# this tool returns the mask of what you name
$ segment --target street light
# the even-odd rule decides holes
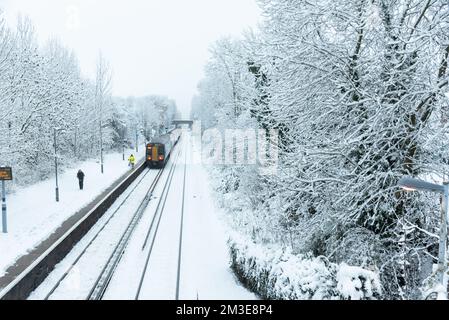
[[[104,174],[104,164],[103,147],[103,126],[101,118],[100,121],[100,158],[101,170],[101,174]]]
[[[9,142],[8,146],[10,150],[11,147],[11,132],[12,122],[10,121],[8,121],[8,144]]]
[[[57,132],[64,131],[63,129],[59,128],[54,128],[54,142],[55,160],[55,172],[56,186],[55,190],[56,198],[56,202],[59,202],[59,191],[58,174],[58,170],[57,151]]]
[[[78,146],[78,142],[79,136],[78,138],[79,133],[78,135],[79,129],[79,125],[75,125],[75,133],[74,150],[74,154],[76,159],[78,159],[78,152],[79,154]]]
[[[137,126],[135,130],[136,140],[136,153],[138,153],[138,131]]]
[[[445,284],[445,275],[447,272],[446,251],[447,249],[447,228],[448,214],[449,192],[449,183],[445,181],[443,185],[435,184],[412,178],[404,177],[399,182],[399,186],[403,189],[407,191],[429,191],[441,194],[443,200],[441,204],[441,218],[439,247],[438,270],[439,280],[441,284],[444,288],[445,299],[447,299],[447,287]]]
[[[124,125],[122,131],[122,157],[124,162],[125,160],[125,145],[126,141],[125,140],[125,136],[127,127],[128,126]]]

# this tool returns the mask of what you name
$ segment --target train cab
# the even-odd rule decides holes
[[[154,167],[161,167],[165,164],[166,156],[165,150],[165,146],[164,144],[156,143],[151,143],[147,145],[147,162],[149,166]]]
[[[153,168],[164,168],[174,148],[177,144],[179,140],[181,135],[181,131],[176,129],[171,131],[168,133],[159,137],[155,138],[151,143],[147,144],[146,155],[146,162],[148,167]]]

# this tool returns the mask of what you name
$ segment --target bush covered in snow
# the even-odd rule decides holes
[[[291,250],[279,247],[257,245],[252,242],[235,236],[229,242],[232,268],[242,282],[250,289],[264,299],[279,300],[334,299],[365,300],[381,298],[381,287],[378,273],[357,267],[352,267],[343,263],[339,265],[330,262],[324,257],[314,257],[292,254]]]
[[[337,289],[341,297],[345,299],[357,300],[371,298],[379,298],[381,294],[381,286],[378,274],[358,267],[349,266],[344,263],[340,264],[336,275],[337,285]]]

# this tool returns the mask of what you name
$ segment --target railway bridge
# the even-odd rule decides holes
[[[177,119],[172,121],[173,125],[175,125],[177,129],[178,128],[183,125],[188,125],[190,130],[191,129],[192,129],[194,121],[192,120],[185,120],[181,119]]]

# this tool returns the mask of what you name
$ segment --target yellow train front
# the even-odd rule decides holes
[[[151,143],[147,145],[147,165],[150,167],[158,167],[160,168],[164,166],[166,161],[165,146],[164,144],[155,143]]]
[[[146,153],[146,162],[148,167],[153,168],[163,168],[169,159],[174,148],[177,144],[180,138],[180,131],[177,129],[172,131],[167,134],[154,139],[151,143],[147,144]]]

